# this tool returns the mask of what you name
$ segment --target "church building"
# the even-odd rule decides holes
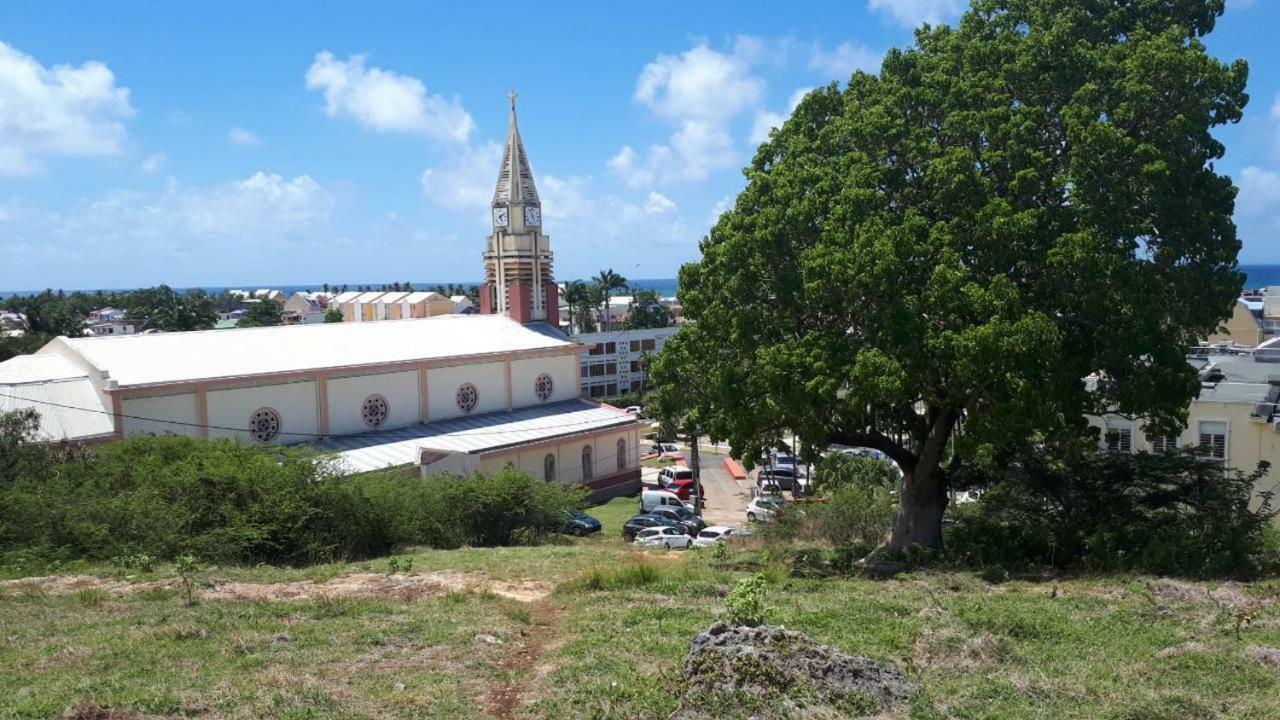
[[[484,257],[486,276],[480,314],[439,316],[393,322],[351,322],[188,332],[55,339],[35,353],[0,363],[0,412],[32,407],[40,414],[39,437],[44,441],[105,442],[143,433],[238,439],[254,443],[307,443],[338,456],[348,471],[360,472],[393,467],[415,468],[425,477],[440,472],[493,472],[509,464],[545,480],[585,484],[598,499],[638,490],[640,425],[627,413],[582,398],[579,369],[584,348],[557,330],[558,308],[548,236],[542,234],[541,206],[516,122],[513,92],[507,143],[493,201],[493,228]]]

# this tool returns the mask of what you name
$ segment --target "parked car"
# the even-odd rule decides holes
[[[672,525],[678,525],[688,530],[691,536],[695,536],[707,526],[705,521],[695,513],[683,508],[659,507],[651,510],[649,514],[662,516],[668,519]]]
[[[720,542],[724,542],[732,538],[748,537],[752,535],[750,531],[724,526],[709,526],[704,529],[694,538],[693,545],[697,547],[708,547]]]
[[[577,536],[585,536],[602,530],[602,523],[597,519],[579,510],[570,510],[564,527],[561,532]]]
[[[689,501],[696,486],[696,481],[692,470],[685,466],[669,466],[661,469],[658,476],[658,481],[662,488],[674,493],[683,501]]]
[[[808,484],[808,477],[806,473],[794,466],[788,467],[778,467],[760,469],[757,478],[757,485],[762,486],[768,483],[776,484],[780,489],[795,492],[803,492],[807,490]]]
[[[629,541],[633,540],[638,533],[646,529],[656,527],[664,527],[671,526],[672,521],[664,516],[647,513],[643,513],[632,517],[623,524],[622,531],[622,535],[625,540]]]
[[[633,405],[625,408],[625,412],[630,415],[639,416],[642,412],[642,407]]]
[[[642,490],[641,495],[641,504],[640,511],[643,513],[657,507],[666,506],[680,508],[686,508],[691,511],[697,509],[690,503],[686,503],[679,498],[675,493],[667,490]]]
[[[634,541],[638,545],[646,547],[682,548],[686,549],[691,546],[693,539],[680,528],[670,526],[646,528],[638,533]]]
[[[765,496],[755,496],[748,504],[746,511],[746,516],[749,522],[753,522],[767,520],[772,520],[783,508],[785,504],[781,499]]]
[[[766,457],[766,465],[774,467],[786,467],[795,468],[798,464],[797,458],[793,454],[786,452],[771,452]]]
[[[684,458],[683,454],[679,447],[673,443],[667,442],[658,442],[651,445],[651,452],[656,453],[662,457],[679,462],[683,462]]]

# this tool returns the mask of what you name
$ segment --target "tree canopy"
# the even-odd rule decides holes
[[[921,27],[911,48],[889,51],[878,75],[857,72],[843,89],[833,84],[810,93],[759,149],[746,173],[748,185],[700,244],[704,259],[681,269],[680,296],[700,347],[681,354],[709,376],[710,391],[700,408],[705,426],[750,459],[783,427],[816,447],[831,441],[874,447],[888,453],[906,473],[890,548],[940,545],[948,477],[958,464],[987,460],[1040,443],[1087,437],[1086,414],[1112,407],[1165,431],[1182,425],[1198,383],[1183,353],[1225,320],[1244,280],[1235,265],[1239,244],[1232,218],[1236,188],[1213,168],[1225,151],[1211,129],[1240,120],[1246,102],[1247,65],[1213,58],[1201,42],[1223,10],[1222,0],[976,0],[956,26]],[[658,384],[681,377],[673,362],[658,361],[653,373]],[[1109,379],[1091,391],[1084,379],[1094,373]]]
[[[249,305],[246,312],[236,324],[239,328],[275,326],[283,324],[283,305],[276,300],[262,299]]]

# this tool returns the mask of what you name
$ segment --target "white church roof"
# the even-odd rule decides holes
[[[40,423],[37,432],[41,440],[76,440],[108,435],[114,432],[113,420],[103,403],[102,397],[95,389],[86,372],[59,355],[20,355],[0,364],[0,413],[34,408],[40,415]],[[70,411],[65,408],[85,408],[96,411]]]
[[[429,318],[381,322],[335,323],[205,331],[57,339],[41,349],[40,354],[73,351],[124,387],[261,375],[332,368],[341,368],[568,347],[576,345],[548,329],[522,325],[500,315],[445,315]]]
[[[556,403],[438,421],[397,429],[331,438],[313,445],[321,451],[338,453],[347,472],[363,472],[416,463],[420,449],[448,452],[479,454],[599,430],[636,424],[635,417],[613,408],[582,400],[570,400]]]

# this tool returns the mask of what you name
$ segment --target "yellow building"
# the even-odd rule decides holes
[[[1256,347],[1264,341],[1265,337],[1262,319],[1250,309],[1245,300],[1241,299],[1235,302],[1231,316],[1218,332],[1209,336],[1208,342],[1214,344],[1229,342],[1248,347]]]

